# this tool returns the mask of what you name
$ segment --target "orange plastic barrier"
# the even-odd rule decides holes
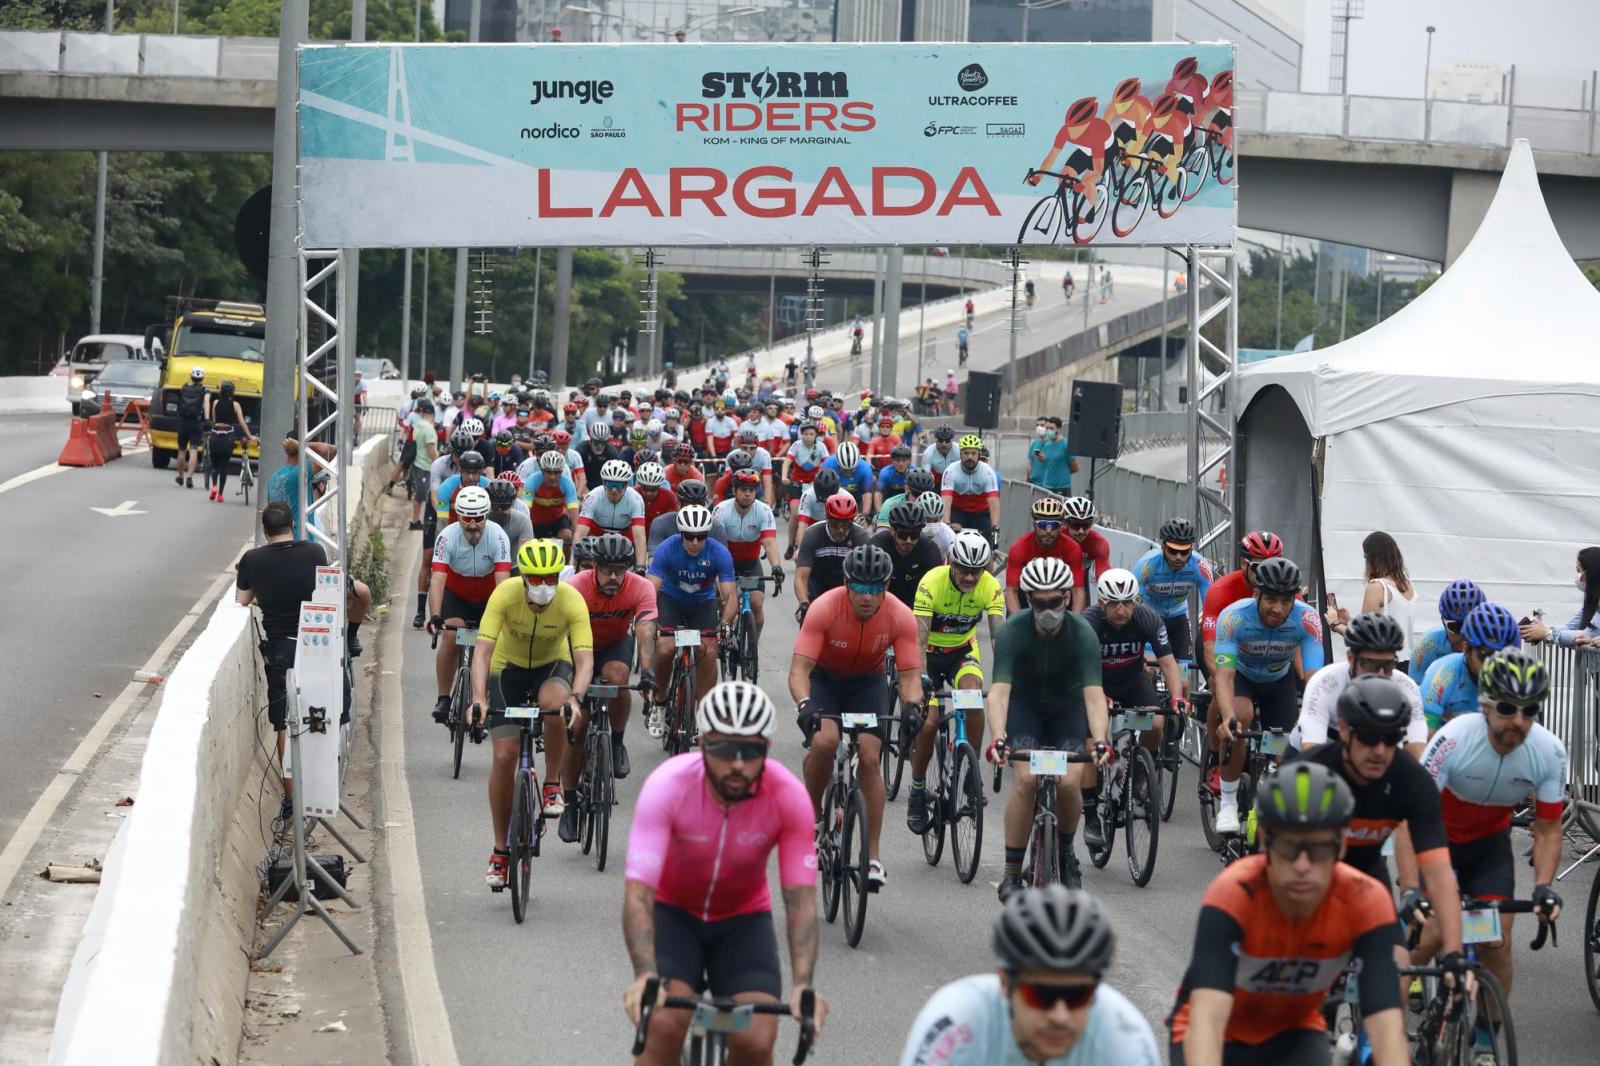
[[[150,443],[150,426],[148,413],[149,403],[141,400],[131,400],[125,409],[123,417],[116,427],[119,432],[125,429],[136,430],[136,435],[131,446]]]
[[[120,441],[115,428],[114,409],[110,393],[106,391],[99,413],[93,417],[93,429],[103,457],[107,461],[121,458],[122,452]]]
[[[104,465],[104,459],[97,447],[95,437],[89,425],[89,420],[84,418],[72,418],[69,424],[69,437],[58,459],[58,465],[81,467],[97,466]]]

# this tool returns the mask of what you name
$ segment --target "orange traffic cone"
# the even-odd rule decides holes
[[[94,432],[101,452],[105,460],[109,461],[121,458],[122,450],[115,426],[114,409],[110,392],[106,390],[99,413],[94,418]]]
[[[58,465],[83,467],[104,465],[104,460],[97,448],[87,420],[83,418],[72,418],[70,422],[69,437],[58,459]]]

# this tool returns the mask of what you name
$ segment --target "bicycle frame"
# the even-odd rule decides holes
[[[690,1060],[707,1066],[719,1066],[724,1060],[727,1034],[747,1029],[755,1015],[789,1016],[789,1006],[783,1003],[743,1003],[727,998],[667,996],[660,1007],[694,1012],[689,1028],[693,1040],[700,1044],[703,1058],[691,1056]],[[800,1040],[791,1063],[800,1066],[808,1056],[815,1033],[815,991],[808,989],[801,994]],[[659,978],[650,978],[646,983],[643,994],[640,1021],[636,1029],[632,1052],[637,1057],[645,1051],[649,1027],[661,986]]]
[[[1006,762],[1027,762],[1038,783],[1034,804],[1034,814],[1027,845],[1027,858],[1033,860],[1024,866],[1033,870],[1034,884],[1039,886],[1060,881],[1056,811],[1057,797],[1057,778],[1065,775],[1068,764],[1092,762],[1092,756],[1084,753],[1042,749],[1008,753]]]
[[[658,630],[658,636],[673,638],[675,646],[671,669],[663,694],[663,703],[667,709],[666,731],[663,735],[663,745],[669,754],[680,754],[690,749],[695,739],[695,698],[685,699],[684,688],[689,685],[692,696],[699,656],[694,650],[704,648],[704,640],[720,635],[717,629],[700,630],[688,627],[661,626]]]

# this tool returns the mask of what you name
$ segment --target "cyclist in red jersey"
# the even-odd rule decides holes
[[[819,718],[822,713],[875,713],[882,718],[891,714],[885,677],[886,650],[894,646],[899,687],[908,721],[902,726],[913,737],[920,731],[922,653],[912,609],[886,592],[894,567],[886,552],[873,544],[861,544],[850,551],[843,563],[846,586],[825,591],[811,603],[803,621],[787,677],[790,691],[798,706],[798,723],[810,746],[802,768],[816,819],[821,817],[821,802],[842,736],[839,722]],[[859,785],[868,805],[869,885],[875,891],[886,882],[879,846],[886,796],[879,760],[883,729],[882,724],[860,735]]]
[[[1164,94],[1155,102],[1141,141],[1134,149],[1140,153],[1158,159],[1165,177],[1174,184],[1179,180],[1179,175],[1191,129],[1191,119],[1181,108],[1182,99],[1175,93],[1169,92]]]
[[[1110,544],[1106,537],[1094,528],[1098,516],[1093,501],[1086,497],[1072,496],[1062,502],[1065,531],[1068,537],[1079,546],[1082,556],[1082,569],[1085,586],[1092,584],[1102,575],[1112,568],[1110,560]]]
[[[704,476],[695,462],[695,450],[693,444],[681,443],[673,447],[671,464],[665,468],[664,474],[669,485],[675,491],[683,480],[704,480]]]
[[[1191,56],[1180,60],[1174,67],[1171,77],[1164,92],[1174,94],[1178,99],[1178,109],[1192,119],[1199,116],[1209,90],[1209,81],[1198,69],[1198,60]]]
[[[1394,953],[1400,939],[1396,913],[1389,891],[1375,879],[1340,861],[1355,801],[1338,773],[1316,763],[1289,763],[1275,776],[1266,778],[1256,803],[1264,850],[1235,862],[1214,880],[1204,896],[1191,958],[1170,1019],[1172,1066],[1326,1066],[1331,1057],[1322,1006],[1333,983],[1355,960],[1362,1021],[1376,1066],[1403,1066],[1410,1061]]]
[[[1082,193],[1090,207],[1084,221],[1092,221],[1098,193],[1096,186],[1104,172],[1107,150],[1113,142],[1112,128],[1098,116],[1099,108],[1097,98],[1085,97],[1070,105],[1050,150],[1036,171],[1050,171],[1065,150],[1060,169],[1075,178],[1075,191]],[[1035,172],[1026,179],[1030,185],[1038,185],[1044,174]]]
[[[1138,137],[1151,111],[1151,103],[1141,92],[1141,80],[1136,77],[1129,77],[1118,84],[1103,116],[1111,131],[1115,141],[1124,148]]]
[[[1041,496],[1033,502],[1031,510],[1033,529],[1016,539],[1007,550],[1004,595],[1007,614],[1013,614],[1026,606],[1020,586],[1022,570],[1027,563],[1037,558],[1048,556],[1060,559],[1071,569],[1073,580],[1070,609],[1076,612],[1082,611],[1086,598],[1081,586],[1084,570],[1081,548],[1075,540],[1063,534],[1064,510],[1062,502],[1054,496]]]
[[[1232,112],[1233,108],[1233,70],[1223,70],[1213,79],[1207,93],[1202,113],[1202,128],[1214,128],[1223,144],[1231,150],[1233,146]]]
[[[635,487],[645,504],[645,526],[647,530],[657,517],[678,510],[679,506],[674,487],[668,487],[666,471],[656,462],[647,462],[640,465],[635,473]]]

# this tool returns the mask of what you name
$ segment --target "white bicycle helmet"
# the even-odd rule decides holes
[[[963,530],[955,536],[949,552],[950,562],[969,569],[985,569],[992,557],[992,549],[987,539],[979,532],[972,530]]]
[[[541,470],[556,473],[564,471],[566,464],[565,456],[560,451],[547,451],[539,457],[539,465]]]
[[[808,418],[815,420],[820,420],[824,415],[824,409],[819,405],[811,405],[806,413]]]
[[[841,470],[853,471],[860,459],[859,447],[854,442],[846,441],[838,446],[836,457]]]
[[[631,468],[625,461],[615,459],[606,461],[600,470],[602,482],[628,482],[632,480],[633,472]]]
[[[202,381],[205,376],[205,372],[202,367],[196,366],[191,369],[190,374],[191,379],[196,382]]]
[[[1073,579],[1071,571],[1067,564],[1059,558],[1048,556],[1033,559],[1025,565],[1022,571],[1020,582],[1022,590],[1029,593],[1055,591],[1069,592],[1073,586]]]
[[[1134,601],[1139,595],[1139,585],[1133,573],[1125,569],[1110,569],[1098,578],[1097,589],[1101,601],[1106,603]]]
[[[478,486],[469,486],[460,489],[455,497],[453,506],[457,516],[464,518],[480,518],[488,515],[491,508],[491,500],[487,490]]]
[[[1081,496],[1070,496],[1063,501],[1064,516],[1067,520],[1081,522],[1095,520],[1097,516],[1095,506],[1092,500]]]
[[[759,430],[752,422],[746,422],[737,429],[736,438],[741,442],[756,443],[759,439]]]
[[[665,475],[661,466],[653,462],[647,462],[640,465],[635,474],[636,484],[641,487],[654,487],[659,488],[665,484]]]
[[[483,422],[476,418],[470,418],[465,420],[461,423],[460,430],[470,435],[475,439],[482,437],[485,433],[485,428]]]
[[[709,534],[713,519],[711,511],[703,505],[690,505],[681,508],[677,513],[676,522],[679,533],[702,534]]]
[[[663,426],[662,422],[653,418],[646,423],[646,431],[648,436],[653,437],[660,436],[663,431]]]
[[[714,733],[770,739],[774,733],[776,713],[772,701],[758,685],[747,681],[735,680],[716,684],[699,702],[696,713],[696,727],[699,734]]]
[[[919,495],[916,500],[917,505],[922,511],[927,521],[932,522],[943,521],[944,509],[943,497],[939,492],[930,490]]]

